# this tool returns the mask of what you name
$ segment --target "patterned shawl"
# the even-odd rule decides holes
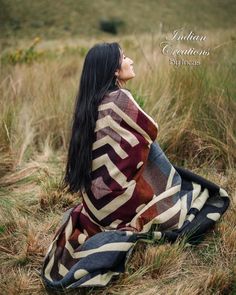
[[[105,286],[113,276],[125,271],[125,263],[135,244],[140,239],[156,241],[163,239],[173,243],[178,237],[185,236],[190,243],[198,243],[205,232],[213,226],[229,206],[229,199],[227,193],[216,185],[187,170],[173,166],[169,161],[155,140],[158,132],[157,123],[140,108],[128,90],[120,89],[106,95],[99,106],[99,113],[96,125],[92,153],[92,184],[90,189],[82,192],[83,202],[72,209],[57,232],[45,258],[42,273],[43,281],[46,287],[57,290],[70,289],[87,286]]]

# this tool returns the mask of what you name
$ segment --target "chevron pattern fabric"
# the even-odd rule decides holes
[[[82,192],[83,202],[72,209],[57,232],[45,258],[42,270],[42,278],[46,287],[57,290],[70,289],[88,286],[105,286],[112,278],[125,270],[125,263],[128,256],[139,239],[149,239],[157,241],[161,239],[173,242],[179,237],[186,237],[190,243],[198,243],[207,231],[212,228],[229,206],[229,197],[223,189],[201,177],[185,169],[173,166],[169,161],[156,141],[158,130],[158,124],[140,108],[128,90],[120,89],[106,95],[99,106],[99,113],[96,125],[92,153],[92,184],[89,190]]]

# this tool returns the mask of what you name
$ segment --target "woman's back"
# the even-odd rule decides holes
[[[157,135],[157,125],[137,104],[128,90],[120,89],[107,94],[104,98],[98,108],[98,118],[96,124],[92,155],[92,171],[91,175],[92,181],[91,189],[83,193],[83,203],[87,212],[94,221],[105,227],[112,228],[123,228],[134,216],[137,212],[137,208],[146,205],[152,198],[154,193],[151,187],[144,178],[143,174],[148,156],[150,145]],[[124,206],[130,209],[124,211]]]

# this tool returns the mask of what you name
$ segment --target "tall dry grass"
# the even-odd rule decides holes
[[[129,83],[128,87],[158,123],[160,128],[158,140],[172,162],[189,167],[200,174],[224,187],[229,193],[232,201],[231,207],[217,225],[212,233],[208,235],[201,245],[192,247],[179,243],[174,244],[152,245],[139,243],[128,264],[126,273],[103,290],[88,290],[89,294],[236,294],[236,243],[235,148],[236,144],[235,135],[235,44],[232,38],[233,32],[228,31],[224,35],[207,33],[209,37],[209,47],[216,47],[213,54],[201,60],[201,66],[197,67],[182,66],[178,68],[168,65],[168,58],[160,54],[159,43],[166,37],[162,35],[127,36],[120,39],[127,55],[133,59],[137,77]],[[0,286],[2,294],[45,294],[38,272],[42,264],[43,258],[64,211],[81,201],[79,196],[66,194],[59,187],[64,172],[74,100],[76,94],[83,58],[75,49],[71,50],[65,49],[62,55],[57,53],[57,45],[60,49],[63,43],[54,41],[52,48],[46,41],[41,46],[51,51],[42,59],[29,64],[2,64],[0,71],[0,155],[0,271],[1,275]],[[83,40],[83,49],[92,45],[90,41]]]

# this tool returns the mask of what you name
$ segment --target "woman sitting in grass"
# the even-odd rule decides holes
[[[223,214],[229,205],[229,199],[225,191],[207,180],[185,169],[173,166],[169,161],[157,143],[158,125],[149,115],[145,113],[137,103],[130,92],[125,87],[127,81],[135,77],[133,62],[123,51],[117,43],[105,43],[96,45],[90,49],[85,59],[76,101],[64,183],[64,187],[71,193],[81,192],[82,202],[67,212],[63,224],[57,232],[44,261],[42,275],[45,286],[57,290],[88,286],[105,286],[113,276],[124,271],[126,259],[138,239],[145,239],[157,242],[164,241],[173,242],[182,237],[192,244],[200,242],[203,236]]]

